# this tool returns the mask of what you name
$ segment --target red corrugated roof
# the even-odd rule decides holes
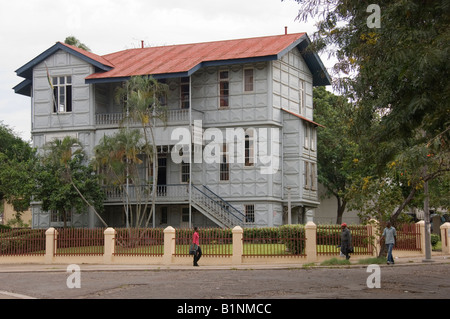
[[[204,62],[221,61],[272,56],[276,56],[291,45],[297,42],[305,33],[292,34],[243,39],[219,41],[193,44],[175,45],[126,50],[113,53],[102,56],[103,61],[108,62],[112,65],[113,69],[109,71],[96,73],[87,77],[87,79],[96,79],[129,77],[139,75],[151,75],[187,72]]]

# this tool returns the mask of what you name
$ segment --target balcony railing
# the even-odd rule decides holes
[[[121,124],[125,118],[125,113],[121,112],[114,113],[96,113],[96,125],[117,126]],[[189,109],[179,109],[175,110],[167,110],[167,124],[172,124],[189,123]],[[203,117],[203,113],[196,110],[192,110],[192,120],[201,120]],[[164,122],[157,120],[155,125],[162,126]]]
[[[151,202],[152,190],[152,185],[122,185],[117,187],[111,186],[107,186],[103,187],[106,195],[106,201],[111,202],[121,202],[127,200],[127,193],[128,195],[128,201],[131,203],[139,201],[145,201],[145,197]],[[158,185],[156,194],[157,202],[182,202],[189,199],[189,184],[175,184],[173,185]]]

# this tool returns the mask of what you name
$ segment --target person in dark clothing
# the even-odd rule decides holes
[[[346,260],[350,259],[350,258],[349,252],[353,252],[352,245],[352,239],[350,230],[348,228],[346,222],[341,225],[342,232],[341,233],[341,251],[344,256],[345,254]]]

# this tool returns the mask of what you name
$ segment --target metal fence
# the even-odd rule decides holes
[[[273,228],[248,228],[244,229],[243,238],[243,256],[280,256],[284,257],[297,256],[305,256],[305,229],[301,226],[283,226],[285,227]]]
[[[104,252],[104,228],[96,228],[92,229],[82,228],[61,228],[63,229],[58,229],[55,238],[55,249],[54,256],[102,256]]]
[[[317,225],[316,239],[317,249],[317,255],[340,255],[341,235],[341,225]],[[375,237],[370,226],[358,225],[348,225],[352,238],[352,245],[354,250],[354,254],[366,255],[370,255],[373,253]]]
[[[115,250],[114,255],[119,256],[162,256],[164,253],[164,234],[162,228],[133,228],[129,229],[125,228],[116,229],[115,244]]]
[[[421,240],[420,225],[416,224],[399,224],[395,226],[396,230],[396,242],[395,249],[401,250],[414,251],[421,251]]]
[[[232,229],[212,228],[206,228],[204,229],[199,229],[199,244],[201,248],[203,256],[232,256]],[[175,233],[175,256],[189,256],[189,248],[192,241],[194,231],[191,229],[177,229]]]
[[[45,229],[21,229],[18,228],[14,229],[0,229],[0,256],[36,256],[45,255],[46,241]]]

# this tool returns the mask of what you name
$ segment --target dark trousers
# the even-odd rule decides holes
[[[194,253],[193,262],[194,265],[199,265],[197,264],[202,255],[201,247],[199,245],[198,248],[195,254]]]

